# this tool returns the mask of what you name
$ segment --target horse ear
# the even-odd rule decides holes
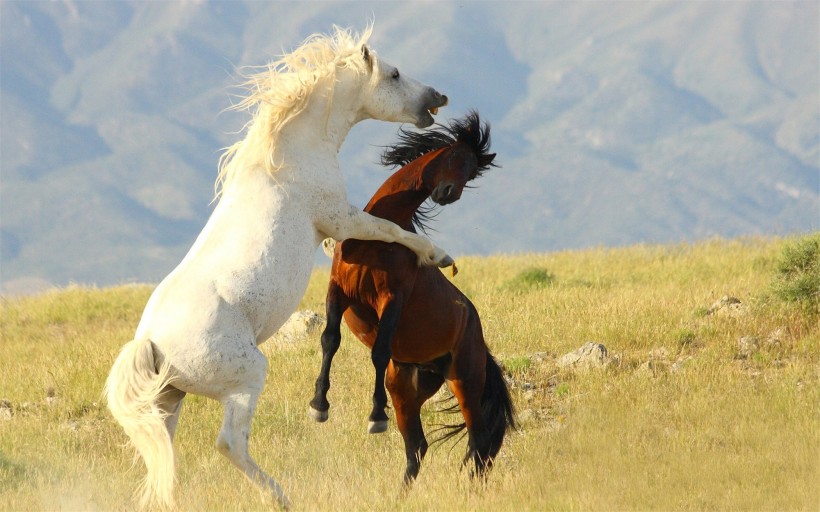
[[[482,156],[478,163],[479,167],[483,167],[491,165],[493,161],[496,156],[496,153],[491,153],[493,154],[489,154]]]
[[[364,60],[367,64],[368,68],[372,70],[372,61],[371,57],[370,52],[366,45],[363,44],[361,48],[362,55]]]

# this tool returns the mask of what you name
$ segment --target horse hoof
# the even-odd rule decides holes
[[[368,433],[373,434],[382,433],[386,431],[388,426],[388,422],[384,420],[378,421],[370,421],[368,424]]]
[[[310,417],[317,422],[321,423],[327,421],[328,417],[328,411],[321,411],[317,410],[310,406],[309,411]]]

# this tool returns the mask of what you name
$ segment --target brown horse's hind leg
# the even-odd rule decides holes
[[[483,414],[481,400],[484,388],[486,375],[485,369],[486,359],[486,351],[475,351],[471,354],[461,354],[455,359],[451,368],[449,384],[451,390],[458,400],[465,422],[469,438],[468,451],[464,461],[473,460],[475,467],[475,473],[471,473],[472,477],[476,475],[482,476],[492,464],[491,449],[491,442]]]
[[[318,422],[323,422],[328,419],[329,403],[326,398],[330,387],[330,380],[329,376],[332,360],[340,345],[341,337],[340,327],[344,310],[342,291],[335,282],[331,282],[328,291],[326,301],[326,326],[321,337],[321,343],[323,355],[321,368],[315,384],[315,397],[311,400],[309,412],[311,417]]]
[[[385,382],[394,406],[397,425],[404,440],[407,463],[404,479],[404,484],[410,486],[418,474],[421,462],[426,453],[428,446],[420,419],[420,409],[423,403],[436,393],[445,380],[442,376],[426,371],[419,370],[417,366],[410,364],[398,363],[391,361],[387,369]]]
[[[391,343],[402,309],[402,301],[393,297],[382,309],[379,319],[377,336],[371,351],[371,358],[375,371],[375,381],[373,397],[373,408],[369,417],[368,433],[380,433],[386,431],[388,418],[385,412],[387,404],[387,395],[385,391],[385,375],[391,356]]]

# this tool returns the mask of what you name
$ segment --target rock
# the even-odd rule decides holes
[[[603,344],[589,341],[579,348],[560,357],[557,362],[558,366],[564,368],[573,367],[584,368],[605,367],[608,361],[608,352],[606,348]]]
[[[761,338],[757,336],[744,336],[739,339],[738,346],[738,358],[745,359],[750,357],[760,350],[761,342]]]
[[[766,345],[770,347],[775,347],[779,348],[782,344],[782,340],[786,339],[787,333],[783,328],[777,328],[769,333],[765,341]]]
[[[682,370],[686,366],[688,362],[694,359],[693,356],[681,356],[671,365],[670,370],[672,373],[676,373]]]
[[[734,316],[738,316],[744,314],[746,311],[746,307],[738,298],[726,295],[714,303],[712,305],[707,311],[707,315]]]
[[[669,356],[669,350],[665,347],[655,347],[649,354],[650,359],[664,361],[668,360]]]
[[[318,333],[323,326],[325,321],[324,317],[312,311],[306,310],[294,312],[291,316],[273,337],[274,341],[287,344],[291,344],[299,340]]]
[[[648,353],[648,360],[644,361],[637,369],[639,372],[657,375],[667,371],[669,362],[669,352],[667,348],[663,347],[655,347]]]
[[[3,398],[0,402],[0,420],[11,420],[13,415],[12,409],[12,405],[10,401]]]
[[[336,244],[336,240],[332,238],[325,238],[322,243],[322,248],[325,255],[332,259],[333,258]]]
[[[543,363],[548,360],[552,357],[550,353],[542,351],[533,353],[530,357],[531,361],[535,363]]]

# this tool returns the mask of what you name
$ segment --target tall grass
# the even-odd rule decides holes
[[[270,370],[251,435],[251,450],[261,465],[283,483],[296,510],[668,510],[673,509],[816,510],[820,499],[820,330],[817,310],[773,295],[784,251],[803,240],[745,239],[684,244],[461,259],[455,281],[477,305],[491,349],[507,367],[522,428],[508,438],[487,484],[473,483],[459,465],[466,445],[445,446],[429,453],[414,489],[402,498],[399,486],[404,464],[403,443],[393,423],[386,434],[367,435],[372,373],[367,350],[345,331],[332,376],[330,421],[315,425],[306,413],[320,359],[318,334],[293,345],[264,344]],[[143,469],[133,465],[123,434],[100,401],[101,387],[119,347],[131,338],[151,288],[132,286],[98,290],[71,288],[34,297],[3,301],[0,311],[0,399],[6,400],[0,414],[0,510],[131,510],[131,492]],[[191,395],[185,401],[176,440],[178,463],[177,502],[182,510],[264,510],[272,507],[212,448],[222,417],[218,403]],[[606,345],[610,364],[600,369],[561,368],[556,359],[589,340]],[[328,270],[317,268],[301,307],[322,312]],[[740,299],[743,307],[725,314],[706,314],[712,304],[726,294]],[[447,419],[427,409],[422,419],[428,427]],[[739,349],[740,337],[759,339],[751,351]]]

